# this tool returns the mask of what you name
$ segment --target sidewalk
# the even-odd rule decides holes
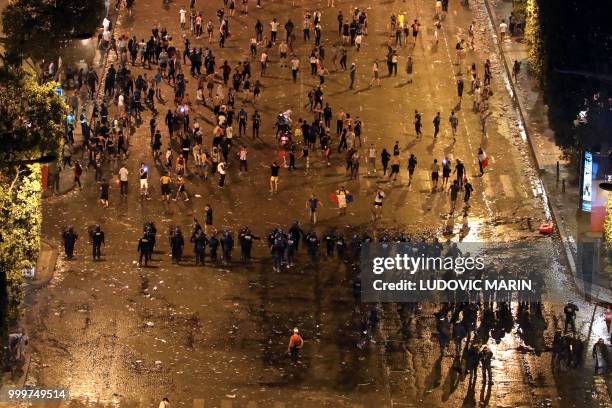
[[[507,36],[501,47],[508,74],[510,71],[515,59],[521,63],[521,71],[515,82],[509,75],[515,100],[524,122],[525,136],[533,152],[539,175],[555,223],[558,229],[575,283],[580,292],[584,294],[584,284],[579,275],[578,260],[578,236],[586,229],[579,219],[578,203],[579,199],[579,189],[578,170],[564,157],[561,149],[555,144],[554,133],[548,126],[547,110],[538,82],[528,71],[528,46],[521,38]],[[486,0],[485,2],[492,16],[496,31],[502,18],[507,20],[512,10],[512,2],[505,0]],[[591,294],[598,301],[609,302],[612,297],[609,278],[600,275],[595,278]]]
[[[528,46],[518,37],[507,37],[501,45],[497,37],[513,95],[518,108],[524,129],[524,136],[532,151],[542,185],[545,198],[550,208],[551,214],[559,233],[575,285],[581,294],[585,294],[584,283],[579,274],[578,236],[587,229],[579,217],[578,205],[579,201],[579,189],[578,170],[564,157],[561,149],[556,145],[553,132],[548,125],[547,107],[544,102],[538,81],[528,73]],[[508,19],[513,7],[510,0],[485,0],[485,5],[489,11],[495,31],[502,19]],[[590,291],[593,300],[609,303],[612,298],[611,283],[609,277],[599,276],[595,278]],[[595,376],[593,385],[594,393],[600,401],[602,406],[612,406],[612,400],[609,381],[601,376]],[[515,59],[521,63],[521,71],[515,81],[510,74]]]

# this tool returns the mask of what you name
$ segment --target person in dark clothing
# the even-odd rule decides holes
[[[308,253],[312,260],[315,261],[317,260],[318,249],[319,245],[319,240],[317,236],[315,231],[310,231],[305,237],[304,241],[308,251]]]
[[[210,251],[211,262],[216,263],[217,263],[218,259],[217,251],[220,244],[219,240],[216,235],[217,234],[213,234],[210,239],[209,241]]]
[[[336,238],[333,230],[329,230],[324,236],[323,238],[326,244],[326,252],[328,257],[331,258],[333,257],[336,240]]]
[[[574,303],[569,302],[565,305],[564,310],[565,318],[564,333],[568,332],[568,328],[571,328],[572,332],[576,333],[575,323],[576,313],[579,309]]]
[[[231,262],[231,258],[234,242],[232,235],[230,231],[224,231],[223,236],[221,240],[221,244],[223,252],[223,262],[226,266]]]
[[[476,383],[477,375],[477,370],[479,362],[479,351],[476,345],[472,344],[472,345],[467,351],[465,356],[466,366],[466,374],[469,374],[470,377],[469,382],[470,387],[474,387]]]
[[[239,239],[241,247],[241,260],[244,262],[250,262],[253,242],[253,240],[260,239],[260,238],[256,236],[252,233],[248,227],[242,229],[239,235]]]
[[[142,236],[139,240],[137,249],[139,253],[139,257],[138,266],[142,266],[144,260],[144,266],[148,266],[148,263],[151,257],[152,249],[149,234],[145,231]]]
[[[68,227],[68,229],[63,232],[62,236],[64,245],[65,253],[66,258],[71,259],[73,258],[75,244],[78,238],[78,235],[74,231],[73,227]]]
[[[91,230],[90,236],[92,244],[93,254],[93,260],[101,260],[101,247],[105,242],[104,233],[99,225],[96,225],[92,231]]]
[[[172,258],[172,264],[180,264],[182,258],[184,245],[184,239],[181,231],[177,226],[173,231],[170,237],[170,243]]]
[[[493,357],[493,353],[489,349],[487,346],[484,346],[481,351],[479,357],[482,369],[483,380],[483,384],[488,381],[489,384],[493,384],[491,366],[491,362]]]
[[[388,151],[387,151],[384,147],[381,153],[381,161],[383,168],[383,175],[386,175],[386,173],[391,156]]]
[[[208,240],[206,236],[202,230],[199,224],[197,224],[195,230],[192,235],[191,241],[194,245],[195,261],[196,266],[205,264],[205,253],[206,245],[208,244]]]

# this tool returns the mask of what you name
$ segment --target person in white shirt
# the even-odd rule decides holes
[[[179,11],[180,18],[180,22],[181,30],[183,30],[185,29],[186,21],[186,9],[185,11],[182,7]]]
[[[278,28],[280,24],[275,17],[270,23],[271,29],[271,36],[270,41],[273,43],[277,42],[276,41]]]
[[[220,178],[219,179],[219,187],[224,187],[226,174],[226,163],[224,162],[220,162],[217,166],[217,170],[219,174]]]
[[[163,398],[159,405],[159,408],[170,408],[170,403],[168,399],[169,398]]]
[[[500,37],[500,41],[502,42],[505,40],[505,36],[507,31],[508,26],[505,21],[506,20],[502,20],[499,26]]]
[[[118,175],[119,175],[120,187],[120,192],[121,196],[127,196],[128,180],[129,172],[125,166],[124,164],[119,170]]]

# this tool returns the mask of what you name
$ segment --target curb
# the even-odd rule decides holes
[[[27,289],[35,289],[46,285],[53,279],[56,265],[59,254],[58,248],[46,240],[41,240],[41,248],[39,258],[37,264],[37,274],[36,279],[31,280],[27,279],[25,283]]]

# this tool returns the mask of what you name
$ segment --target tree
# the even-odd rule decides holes
[[[14,162],[18,160],[25,160],[47,154],[59,154],[62,139],[65,129],[65,122],[67,107],[63,100],[55,91],[59,85],[53,82],[39,84],[33,71],[15,67],[4,66],[0,68],[0,144],[2,148],[0,152],[0,165]]]
[[[53,53],[67,44],[71,39],[93,35],[102,20],[105,9],[103,0],[12,0],[2,13],[2,22],[3,30],[8,40],[6,46],[8,59],[12,61],[19,61],[24,57],[29,57],[36,61],[44,59],[55,59]]]
[[[57,157],[62,144],[67,107],[63,100],[55,91],[57,84],[53,83],[39,84],[33,71],[18,67],[4,66],[0,68],[0,288],[0,343],[4,344],[6,340],[7,328],[20,318],[19,305],[23,297],[22,288],[24,269],[32,268],[36,263],[39,251],[41,222],[41,173],[39,164],[24,165],[20,163],[33,161],[42,156],[52,154]]]

